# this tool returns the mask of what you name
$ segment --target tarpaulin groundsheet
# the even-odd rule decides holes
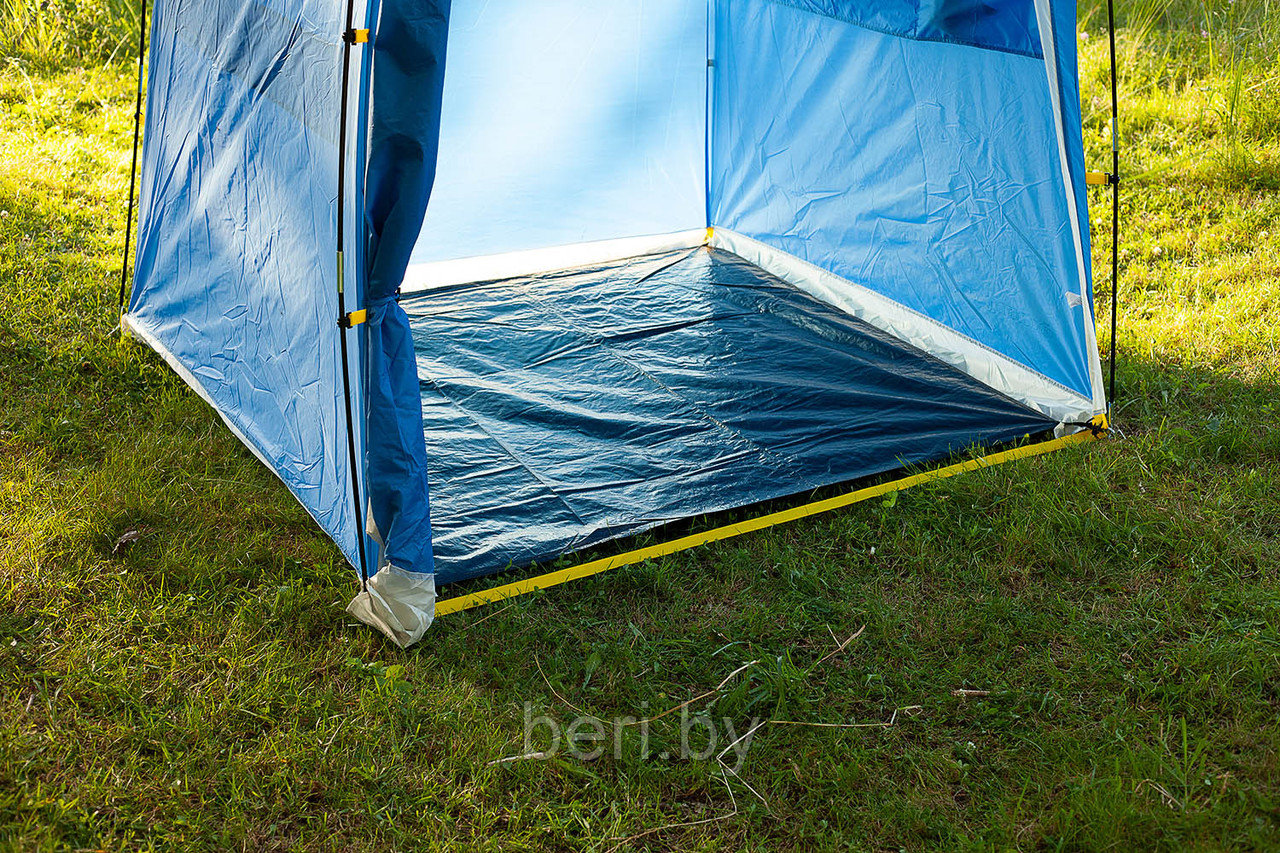
[[[547,274],[456,286],[406,296],[421,387],[437,580],[446,583],[532,563],[676,520],[803,492],[1051,429],[1054,422],[941,362],[814,298],[734,255],[705,247]]]

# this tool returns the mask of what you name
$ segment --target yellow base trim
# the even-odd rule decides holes
[[[634,564],[837,509],[911,487],[944,479],[963,473],[1018,459],[1041,455],[1069,445],[1093,440],[1101,433],[1085,429],[1071,435],[984,456],[811,503],[631,551],[482,591],[438,601],[435,610],[437,616],[458,612],[604,572],[612,569]]]

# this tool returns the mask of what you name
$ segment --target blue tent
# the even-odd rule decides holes
[[[419,638],[435,614],[435,586],[540,562],[679,520],[942,459],[961,450],[1077,431],[1106,411],[1094,326],[1076,58],[1075,4],[1069,0],[477,0],[154,0],[135,273],[123,323],[164,357],[290,489],[363,576],[351,611],[404,645]]]

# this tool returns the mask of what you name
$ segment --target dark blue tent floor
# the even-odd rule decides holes
[[[752,504],[948,456],[972,446],[1006,442],[1053,428],[1054,423],[943,363],[811,297],[733,254],[702,248],[540,275],[453,287],[406,297],[401,304],[410,315],[422,394],[437,578],[441,584],[528,564],[683,518]]]

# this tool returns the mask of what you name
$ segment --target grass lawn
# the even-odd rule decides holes
[[[524,849],[528,850],[1280,849],[1280,7],[1265,0],[1120,0],[1124,184],[1118,438],[981,472],[443,620],[407,653],[344,615],[354,574],[282,486],[151,351],[117,334],[116,293],[132,126],[133,86],[125,11],[97,30],[6,5],[0,97],[0,849]],[[742,734],[754,720],[774,720],[756,729],[741,764],[680,758],[680,711],[611,739],[599,759],[497,760],[525,753],[524,717],[650,717],[699,696],[686,709]],[[1088,0],[1081,7],[1085,140],[1090,168],[1110,167],[1105,9]],[[1109,194],[1092,195],[1100,338],[1106,351]],[[113,547],[127,530],[142,531],[133,546]],[[692,746],[706,748],[706,727],[698,722]],[[110,17],[113,3],[80,4]],[[549,746],[545,724],[529,746]]]

